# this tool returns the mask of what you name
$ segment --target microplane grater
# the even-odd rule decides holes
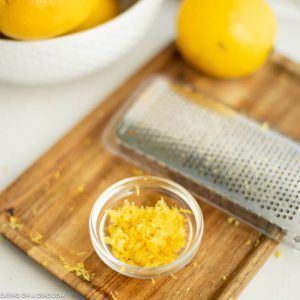
[[[247,221],[257,228],[261,229],[256,218],[244,218],[245,214],[240,214],[234,209],[235,205],[282,230],[286,236],[286,240],[296,248],[300,249],[300,148],[298,143],[237,112],[223,104],[219,103],[200,94],[178,86],[169,79],[158,75],[151,80],[135,94],[132,103],[118,122],[116,129],[117,143],[135,153],[135,160],[140,156],[175,171],[195,183],[205,187],[230,201],[214,203],[214,197],[208,196],[208,200],[222,208]],[[274,238],[264,227],[263,232]]]

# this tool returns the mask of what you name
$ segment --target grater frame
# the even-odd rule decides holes
[[[122,139],[118,135],[118,127],[135,104],[140,101],[142,96],[145,97],[145,93],[149,92],[149,88],[158,81],[163,81],[169,85],[173,92],[180,93],[187,93],[183,96],[190,99],[189,96],[195,94],[188,86],[184,86],[180,83],[175,83],[174,81],[162,76],[153,76],[141,84],[133,94],[123,108],[118,112],[104,132],[104,137],[105,143],[110,150],[142,168],[160,175],[169,177],[183,185],[196,195],[201,197],[205,201],[231,214],[259,230],[274,240],[278,241],[285,235],[285,240],[294,247],[300,249],[300,223],[297,231],[292,231],[283,226],[281,221],[280,225],[275,221],[250,209],[242,203],[234,202],[228,194],[218,192],[214,189],[203,182],[199,182],[195,177],[181,171],[167,162],[158,159]],[[214,106],[213,109],[220,109],[223,113],[239,117],[251,124],[255,126],[261,126],[255,121],[245,116],[224,104],[217,102],[212,99],[207,99]],[[275,137],[291,143],[299,149],[297,143],[271,130],[265,132],[275,135]],[[202,95],[201,98],[209,98]]]

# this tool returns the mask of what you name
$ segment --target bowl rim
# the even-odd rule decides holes
[[[196,253],[200,245],[203,235],[204,224],[202,211],[198,203],[188,190],[179,184],[169,179],[156,176],[136,176],[123,179],[113,184],[103,191],[94,203],[90,214],[89,223],[90,236],[92,241],[92,244],[97,253],[104,262],[118,272],[128,276],[142,278],[152,278],[145,274],[141,274],[140,271],[143,270],[153,275],[160,273],[168,273],[174,269],[178,270],[178,267],[191,259]],[[128,184],[139,180],[143,180],[146,178],[151,179],[170,186],[170,185],[179,190],[184,196],[184,198],[189,200],[194,206],[195,210],[193,209],[192,211],[197,222],[197,226],[195,234],[195,240],[188,251],[170,263],[164,265],[151,267],[143,267],[127,264],[117,259],[111,254],[103,249],[99,242],[96,231],[99,229],[97,227],[98,213],[96,217],[96,211],[100,212],[109,199],[109,195],[115,190],[124,184]],[[111,264],[116,267],[118,267],[118,270],[112,267]],[[140,276],[133,276],[136,272]],[[184,202],[187,202],[183,199]]]
[[[119,14],[115,17],[103,23],[93,27],[80,31],[76,32],[72,32],[61,35],[55,37],[42,39],[32,40],[16,40],[9,38],[6,39],[0,38],[0,44],[23,45],[25,46],[32,45],[52,43],[69,40],[74,40],[78,38],[87,33],[95,32],[99,30],[105,30],[113,24],[126,17],[134,11],[138,10],[146,2],[155,2],[153,1],[159,2],[163,0],[139,0],[124,11]]]

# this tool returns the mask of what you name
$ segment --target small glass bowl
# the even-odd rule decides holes
[[[178,184],[170,180],[158,177],[150,176],[138,176],[124,179],[114,184],[104,191],[96,201],[92,209],[90,216],[89,224],[91,240],[94,248],[98,255],[103,261],[103,262],[116,271],[126,276],[144,279],[155,278],[172,274],[179,270],[189,263],[199,248],[203,233],[203,218],[201,210],[198,204],[192,195],[184,188]],[[154,206],[162,196],[168,205],[190,210],[192,214],[186,213],[188,232],[188,237],[186,245],[176,260],[168,264],[154,267],[141,267],[127,264],[114,257],[109,248],[110,248],[104,241],[105,229],[109,221],[106,212],[109,209],[114,209],[121,206],[126,198],[131,202],[133,201],[139,206]]]

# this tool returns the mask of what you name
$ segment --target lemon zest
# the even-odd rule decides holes
[[[280,250],[276,250],[274,254],[276,258],[281,258],[282,256],[282,252]]]
[[[83,184],[79,185],[77,188],[77,192],[79,193],[83,193],[85,190],[85,185]]]
[[[90,282],[92,278],[91,274],[86,270],[83,262],[80,262],[74,265],[70,264],[61,256],[60,255],[60,259],[62,263],[65,270],[70,273],[74,273],[77,277],[81,277],[86,281]]]
[[[43,238],[44,238],[43,235],[38,232],[36,233],[31,235],[30,237],[33,242],[37,244],[42,244]]]
[[[131,203],[125,199],[123,206],[117,209],[112,209],[105,211],[110,219],[107,229],[107,233],[104,239],[106,243],[111,247],[112,254],[118,259],[128,264],[133,265],[147,267],[163,265],[167,264],[175,260],[179,256],[180,252],[186,244],[187,240],[187,221],[184,213],[190,213],[190,211],[180,209],[176,207],[169,207],[162,198],[152,207],[138,207],[135,203]]]
[[[18,223],[18,221],[16,217],[12,216],[10,216],[9,219],[9,226],[13,229],[22,229],[24,225],[20,223]]]

